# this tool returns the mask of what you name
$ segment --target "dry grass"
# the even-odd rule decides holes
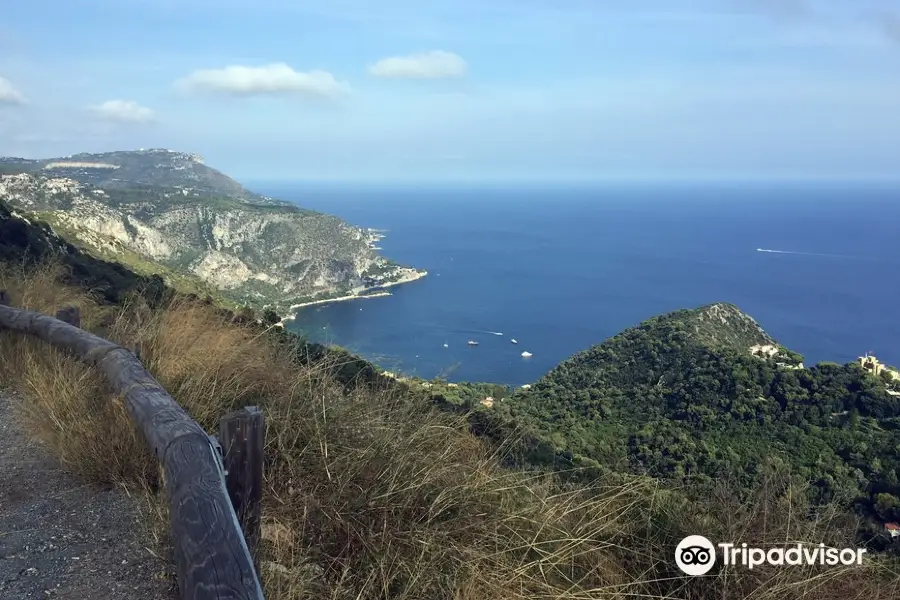
[[[289,351],[261,333],[225,322],[209,307],[181,301],[153,312],[138,298],[112,313],[81,292],[59,286],[53,267],[26,274],[8,270],[0,274],[0,288],[12,291],[14,304],[51,313],[63,304],[79,304],[86,326],[129,347],[139,347],[142,361],[172,396],[212,433],[225,411],[256,403],[264,408],[268,427],[262,575],[267,598],[274,600],[325,598],[337,599],[568,600],[633,597],[710,599],[891,598],[898,594],[897,577],[877,560],[862,568],[722,570],[716,576],[692,579],[681,576],[670,563],[675,543],[687,533],[703,533],[713,539],[778,545],[793,540],[852,544],[853,525],[836,512],[810,520],[801,496],[777,471],[752,504],[737,505],[726,490],[707,506],[692,505],[650,480],[632,477],[613,487],[562,487],[549,476],[506,470],[493,449],[469,434],[466,419],[434,411],[395,389],[348,391],[330,375],[337,365],[319,364],[299,369]],[[120,483],[134,490],[155,489],[158,467],[145,450],[122,405],[88,369],[38,343],[0,332],[0,376],[20,387],[28,399],[22,411],[30,427],[69,465],[93,480]],[[165,529],[159,503],[148,502],[146,513],[159,532]]]
[[[5,381],[13,381],[29,401],[21,406],[22,415],[31,431],[48,445],[67,467],[93,480],[106,482],[151,481],[156,473],[156,466],[146,452],[144,443],[130,421],[121,399],[112,397],[103,380],[95,371],[39,341],[21,336],[0,332],[1,349],[0,376]],[[48,265],[40,269],[29,272],[26,278],[18,268],[5,267],[0,272],[0,288],[10,292],[13,305],[51,314],[64,305],[77,305],[85,316],[83,325],[87,328],[96,327],[99,320],[108,317],[108,310],[104,310],[85,292],[57,284],[61,269],[60,265]]]

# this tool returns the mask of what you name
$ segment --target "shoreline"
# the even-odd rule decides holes
[[[354,293],[349,295],[306,302],[298,304],[291,305],[288,310],[292,313],[284,318],[277,324],[284,326],[287,321],[295,320],[297,310],[309,306],[350,301],[360,299],[374,298],[391,296],[393,293],[386,291],[380,291],[369,294]],[[382,284],[376,287],[382,288],[386,288],[413,282],[422,278],[428,275],[428,271],[417,271],[412,275],[408,276],[396,281]],[[363,288],[359,291],[363,291],[367,288]]]
[[[427,271],[421,270],[423,271],[417,271],[412,275],[393,282],[385,283],[375,287],[385,288],[400,285],[418,280],[423,278],[428,275]]]

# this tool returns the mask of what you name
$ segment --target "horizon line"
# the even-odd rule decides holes
[[[792,175],[678,176],[662,176],[552,177],[481,177],[415,178],[317,177],[253,176],[234,175],[233,178],[241,182],[271,184],[342,185],[585,185],[626,184],[651,185],[717,183],[750,184],[887,184],[900,185],[900,175],[848,175],[844,176]]]

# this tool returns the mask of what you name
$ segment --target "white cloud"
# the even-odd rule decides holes
[[[27,103],[26,99],[22,93],[14,87],[12,83],[3,77],[0,77],[0,105],[5,104],[22,105]]]
[[[253,67],[234,65],[219,69],[198,70],[177,82],[177,86],[188,90],[221,93],[239,96],[265,95],[293,93],[318,97],[333,97],[349,90],[349,86],[336,80],[332,74],[326,71],[316,70],[305,72],[298,72],[285,63],[273,63],[268,65]]]
[[[144,107],[133,101],[123,100],[110,100],[98,105],[90,107],[90,111],[99,119],[109,121],[123,123],[147,123],[155,120],[156,116],[154,111],[148,108]]]
[[[436,50],[436,51],[384,58],[369,67],[369,72],[377,77],[419,79],[439,79],[456,78],[464,76],[467,71],[467,63],[458,55],[447,51]]]

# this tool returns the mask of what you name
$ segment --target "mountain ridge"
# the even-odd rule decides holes
[[[1,157],[0,162],[9,173],[15,171],[17,166],[21,167],[21,171],[53,178],[65,177],[98,187],[125,187],[145,185],[180,188],[209,195],[223,195],[237,197],[250,202],[256,201],[288,206],[288,202],[279,201],[251,192],[238,182],[220,171],[206,165],[202,156],[194,153],[155,148],[132,151],[114,151],[95,153],[79,153],[61,157],[41,159],[22,159],[14,157]]]
[[[180,278],[186,286],[211,284],[230,300],[255,305],[273,305],[280,309],[314,300],[366,293],[368,289],[422,277],[425,271],[399,265],[379,255],[374,246],[381,235],[333,216],[248,191],[233,179],[204,164],[201,157],[187,153],[156,149],[72,155],[59,159],[30,160],[11,158],[0,159],[0,198],[39,217],[76,244],[104,259],[118,259],[141,272]]]

